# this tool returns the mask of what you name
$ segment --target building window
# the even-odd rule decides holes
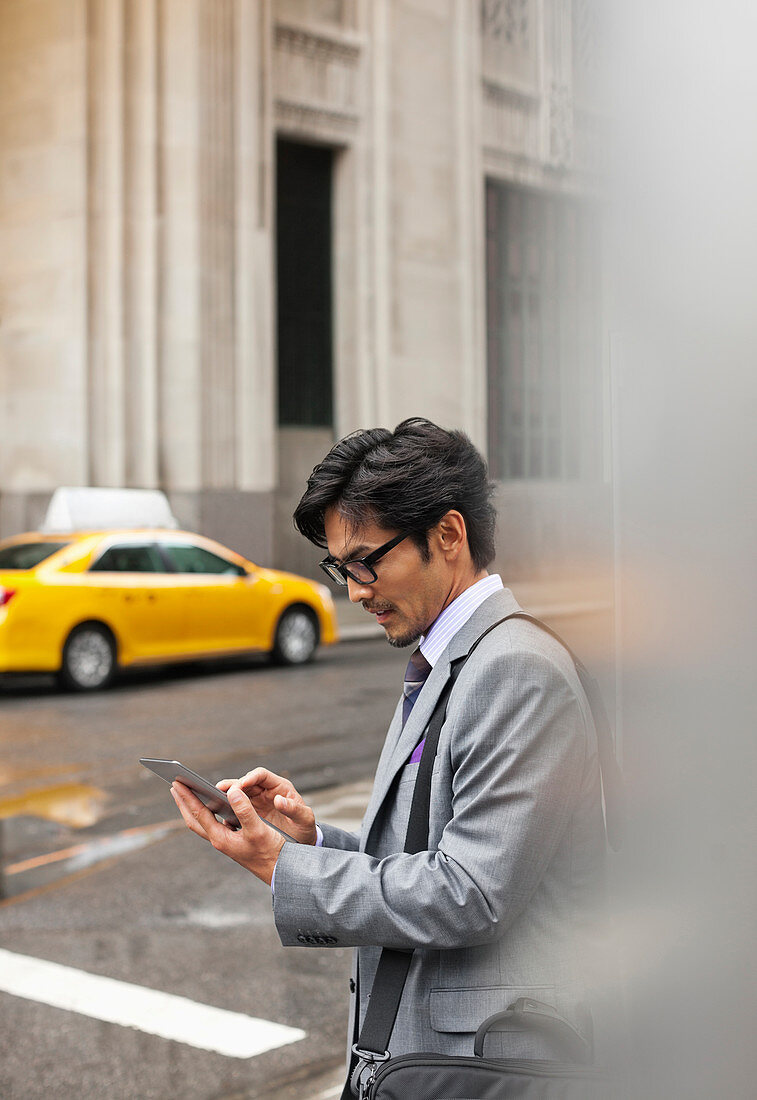
[[[278,415],[279,425],[331,427],[333,423],[332,252],[332,193],[333,151],[329,148],[283,140],[277,142],[277,326],[278,348]]]
[[[492,476],[498,479],[595,479],[601,474],[601,298],[597,209],[588,202],[547,195],[489,180],[486,185],[488,420],[489,453]]]

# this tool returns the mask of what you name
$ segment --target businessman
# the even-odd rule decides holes
[[[415,949],[391,1041],[392,1055],[418,1051],[470,1055],[473,1035],[483,1019],[523,996],[549,1003],[581,1030],[588,1031],[590,996],[587,978],[596,897],[601,884],[604,842],[596,737],[591,714],[571,657],[554,638],[526,619],[514,618],[484,632],[519,608],[513,596],[487,568],[494,556],[494,512],[485,462],[466,436],[414,417],[395,428],[359,431],[339,441],[314,470],[293,518],[302,535],[328,552],[321,566],[383,627],[389,645],[414,647],[378,766],[374,787],[359,836],[319,822],[289,781],[260,768],[223,785],[243,827],[238,833],[227,829],[184,788],[175,784],[174,797],[189,827],[273,887],[273,914],[283,946],[353,946],[357,949],[350,1042],[363,1019],[381,948]],[[454,661],[474,647],[451,692],[433,771],[428,849],[414,855],[403,850],[413,786],[429,721]],[[502,1030],[486,1042],[493,1057],[558,1057],[561,1053],[544,1034]],[[260,818],[267,817],[301,843],[287,843]]]

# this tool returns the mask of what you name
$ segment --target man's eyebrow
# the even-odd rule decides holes
[[[359,544],[359,545],[346,551],[343,556],[334,560],[345,562],[351,561],[364,556],[369,552],[369,548],[364,544]]]

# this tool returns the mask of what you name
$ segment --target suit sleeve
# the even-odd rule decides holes
[[[411,855],[400,853],[379,859],[358,851],[285,845],[278,860],[274,918],[283,945],[295,945],[303,926],[325,933],[339,945],[450,948],[481,944],[497,939],[524,908],[553,856],[579,798],[587,751],[586,723],[578,697],[559,669],[545,657],[528,651],[507,656],[490,648],[474,670],[466,665],[452,694],[445,726],[452,724],[447,746],[453,769],[450,816],[435,850]]]
[[[350,832],[329,824],[319,822],[318,824],[321,829],[323,837],[323,843],[321,847],[351,851],[357,851],[359,844],[359,834]]]

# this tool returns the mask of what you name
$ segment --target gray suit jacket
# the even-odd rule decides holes
[[[419,695],[404,730],[398,703],[383,749],[372,794],[359,836],[325,825],[323,848],[285,844],[277,864],[273,915],[282,944],[351,945],[358,949],[361,1021],[382,946],[416,948],[390,1045],[393,1055],[422,1050],[471,1055],[473,1034],[483,1019],[524,995],[548,1002],[579,1026],[586,1025],[581,1005],[588,1001],[586,971],[604,855],[604,836],[596,739],[591,713],[570,655],[553,638],[526,620],[509,620],[486,636],[463,667],[450,698],[433,771],[428,851],[411,856],[402,852],[417,765],[407,763],[429,721],[454,659],[464,654],[487,627],[519,607],[508,589],[491,595],[452,639]],[[521,1032],[502,1032],[487,1041],[487,1054],[518,1057],[554,1057],[560,1054],[546,1038]]]

